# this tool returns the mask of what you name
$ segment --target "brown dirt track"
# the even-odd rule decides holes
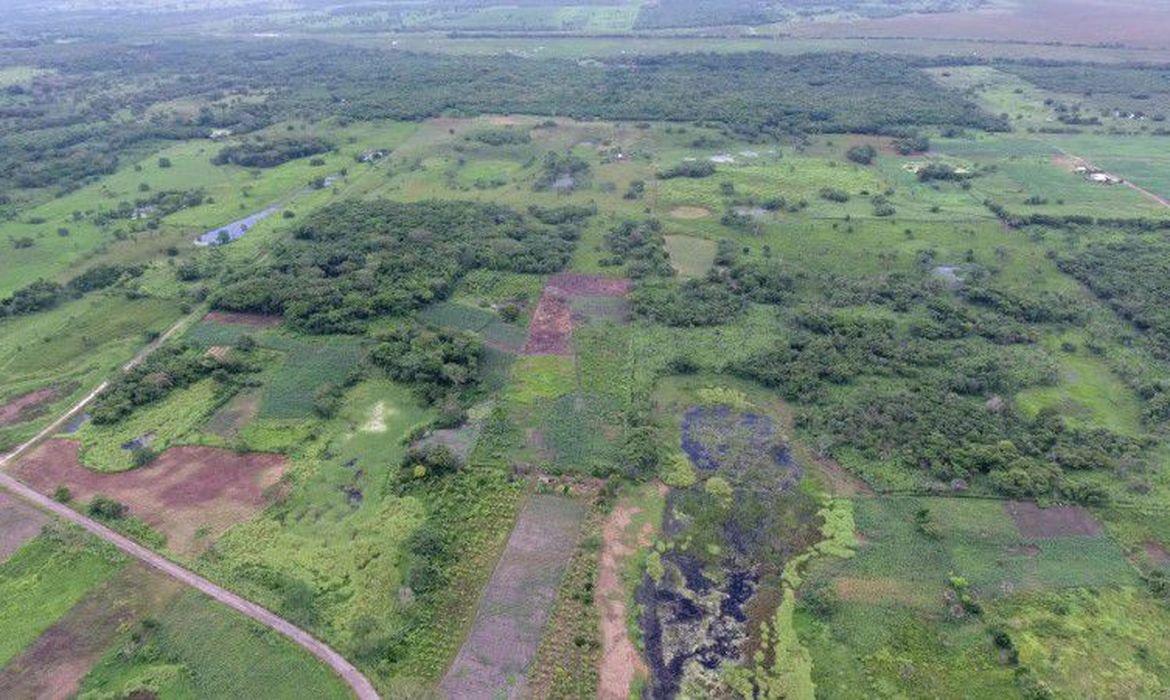
[[[1030,538],[1073,537],[1097,537],[1102,531],[1101,526],[1090,512],[1079,506],[1053,506],[1046,508],[1041,508],[1034,503],[1026,502],[1005,502],[1004,509],[1014,520],[1023,537]]]
[[[163,604],[182,588],[178,582],[152,571],[142,564],[133,563],[81,600],[18,656],[0,670],[0,698],[36,698],[40,700],[64,700],[76,694],[80,682],[102,655],[122,628],[162,608]]]
[[[50,519],[39,511],[26,505],[0,491],[0,562],[4,561],[28,541],[39,534]]]
[[[19,461],[9,471],[38,492],[48,495],[61,485],[69,486],[75,500],[85,502],[97,494],[104,494],[129,506],[130,512],[166,535],[169,549],[184,554],[196,553],[233,524],[248,519],[266,506],[271,492],[288,465],[283,456],[263,453],[240,454],[216,448],[187,446],[169,449],[147,467],[119,473],[98,473],[82,467],[78,459],[79,444],[75,441],[58,439],[48,441]],[[196,533],[205,528],[207,537],[197,538]]]
[[[18,397],[0,407],[0,427],[12,425],[29,420],[37,415],[42,407],[56,399],[61,394],[56,387],[48,387],[31,392]]]
[[[649,547],[653,528],[648,522],[642,532],[629,532],[632,519],[641,509],[633,505],[618,505],[611,513],[603,526],[603,546],[600,554],[597,586],[593,597],[600,614],[600,634],[602,641],[598,695],[598,700],[627,700],[636,677],[649,677],[649,669],[630,639],[627,626],[626,592],[621,577],[626,560],[640,548]]]

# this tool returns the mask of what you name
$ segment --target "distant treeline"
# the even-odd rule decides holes
[[[421,119],[441,114],[518,113],[583,118],[711,122],[746,135],[841,131],[898,135],[926,125],[960,128],[1003,129],[1005,124],[955,92],[941,87],[921,71],[922,61],[870,54],[827,54],[784,56],[766,53],[673,55],[588,61],[488,56],[431,55],[357,48],[310,41],[172,41],[131,45],[94,41],[25,48],[22,62],[55,70],[54,75],[0,92],[0,187],[73,187],[89,178],[111,172],[136,144],[208,136],[215,129],[231,129],[238,136],[286,119],[328,117]],[[190,113],[163,109],[147,114],[150,107],[190,96],[217,103]],[[266,92],[265,101],[225,99],[231,94]]]

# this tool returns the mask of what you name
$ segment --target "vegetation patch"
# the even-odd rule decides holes
[[[17,551],[27,542],[38,535],[50,521],[49,517],[37,509],[26,505],[5,493],[0,493],[0,564]]]

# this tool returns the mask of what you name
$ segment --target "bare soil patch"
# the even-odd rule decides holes
[[[546,287],[540,298],[529,325],[529,336],[521,352],[527,355],[572,355],[570,340],[572,333],[572,311],[564,292]]]
[[[819,472],[824,479],[831,493],[838,496],[850,497],[860,495],[874,495],[874,490],[866,482],[852,474],[834,460],[827,458],[814,457],[810,461],[817,467]]]
[[[80,601],[24,651],[0,671],[0,698],[36,698],[40,700],[64,700],[75,694],[81,681],[124,627],[158,610],[180,590],[181,584],[148,569],[145,565],[133,563]]]
[[[41,493],[48,495],[63,484],[70,489],[75,500],[85,502],[98,494],[104,494],[127,505],[131,513],[166,535],[169,549],[182,554],[197,554],[232,525],[252,517],[273,500],[278,482],[287,467],[287,460],[281,455],[261,453],[242,454],[212,447],[190,446],[170,448],[147,467],[119,473],[97,473],[84,468],[78,460],[79,443],[71,440],[49,440],[11,468],[13,475]]]
[[[628,320],[629,308],[623,299],[631,287],[631,282],[627,279],[575,273],[557,273],[548,280],[530,321],[528,338],[521,352],[527,355],[572,355],[571,339],[575,315],[578,320],[600,318],[621,321]]]
[[[1102,527],[1090,512],[1079,506],[1053,506],[1046,508],[1041,508],[1034,503],[1009,501],[1004,504],[1005,511],[1012,517],[1021,533],[1025,538],[1076,537],[1091,537],[1100,535]]]
[[[576,273],[559,273],[551,276],[546,285],[546,290],[551,289],[570,296],[599,296],[618,297],[625,296],[630,291],[631,283],[629,279],[604,277],[600,276]]]
[[[1148,541],[1143,544],[1143,550],[1148,560],[1155,565],[1161,567],[1170,567],[1170,552],[1164,546],[1157,542],[1152,541]]]
[[[252,420],[258,412],[260,401],[260,392],[255,392],[239,393],[227,403],[215,412],[206,425],[206,430],[220,437],[229,439],[237,436],[240,430]]]
[[[497,126],[512,126],[520,123],[518,120],[512,117],[504,116],[496,116],[491,118],[490,119],[490,124]]]
[[[12,425],[30,420],[41,413],[46,405],[58,398],[61,394],[57,387],[47,387],[20,396],[7,403],[0,406],[0,427]]]
[[[261,328],[269,328],[279,325],[282,320],[280,316],[250,313],[211,311],[202,320],[228,324],[246,325]]]
[[[441,689],[448,697],[463,700],[525,697],[528,668],[535,654],[555,599],[561,578],[573,552],[585,511],[575,500],[553,496],[535,495],[528,499],[510,536],[504,552],[482,596],[474,624],[457,657],[441,683]]]
[[[670,210],[670,217],[682,220],[693,220],[705,218],[711,215],[711,211],[703,207],[693,206],[678,206]]]
[[[49,521],[48,517],[40,511],[21,502],[0,491],[0,564],[18,550],[28,541],[39,534]]]
[[[595,604],[600,613],[600,633],[602,641],[598,695],[599,700],[627,700],[636,677],[648,677],[650,670],[628,636],[626,595],[621,576],[626,560],[640,548],[650,545],[653,529],[649,522],[640,532],[631,532],[631,521],[641,510],[631,504],[616,506],[603,526],[603,544],[599,561],[598,578],[594,596]]]

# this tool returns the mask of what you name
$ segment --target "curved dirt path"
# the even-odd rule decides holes
[[[332,668],[350,687],[360,700],[378,700],[379,696],[371,683],[360,671],[330,647],[307,632],[259,605],[243,598],[192,572],[69,507],[37,492],[6,473],[0,471],[0,488],[41,509],[79,526],[96,536],[112,544],[130,556],[264,625],[282,634]],[[79,412],[109,384],[103,382],[67,412],[28,441],[0,458],[1,469],[55,431],[67,420]],[[191,317],[181,320],[157,341],[138,354],[124,369],[129,369],[139,363],[183,326]]]

